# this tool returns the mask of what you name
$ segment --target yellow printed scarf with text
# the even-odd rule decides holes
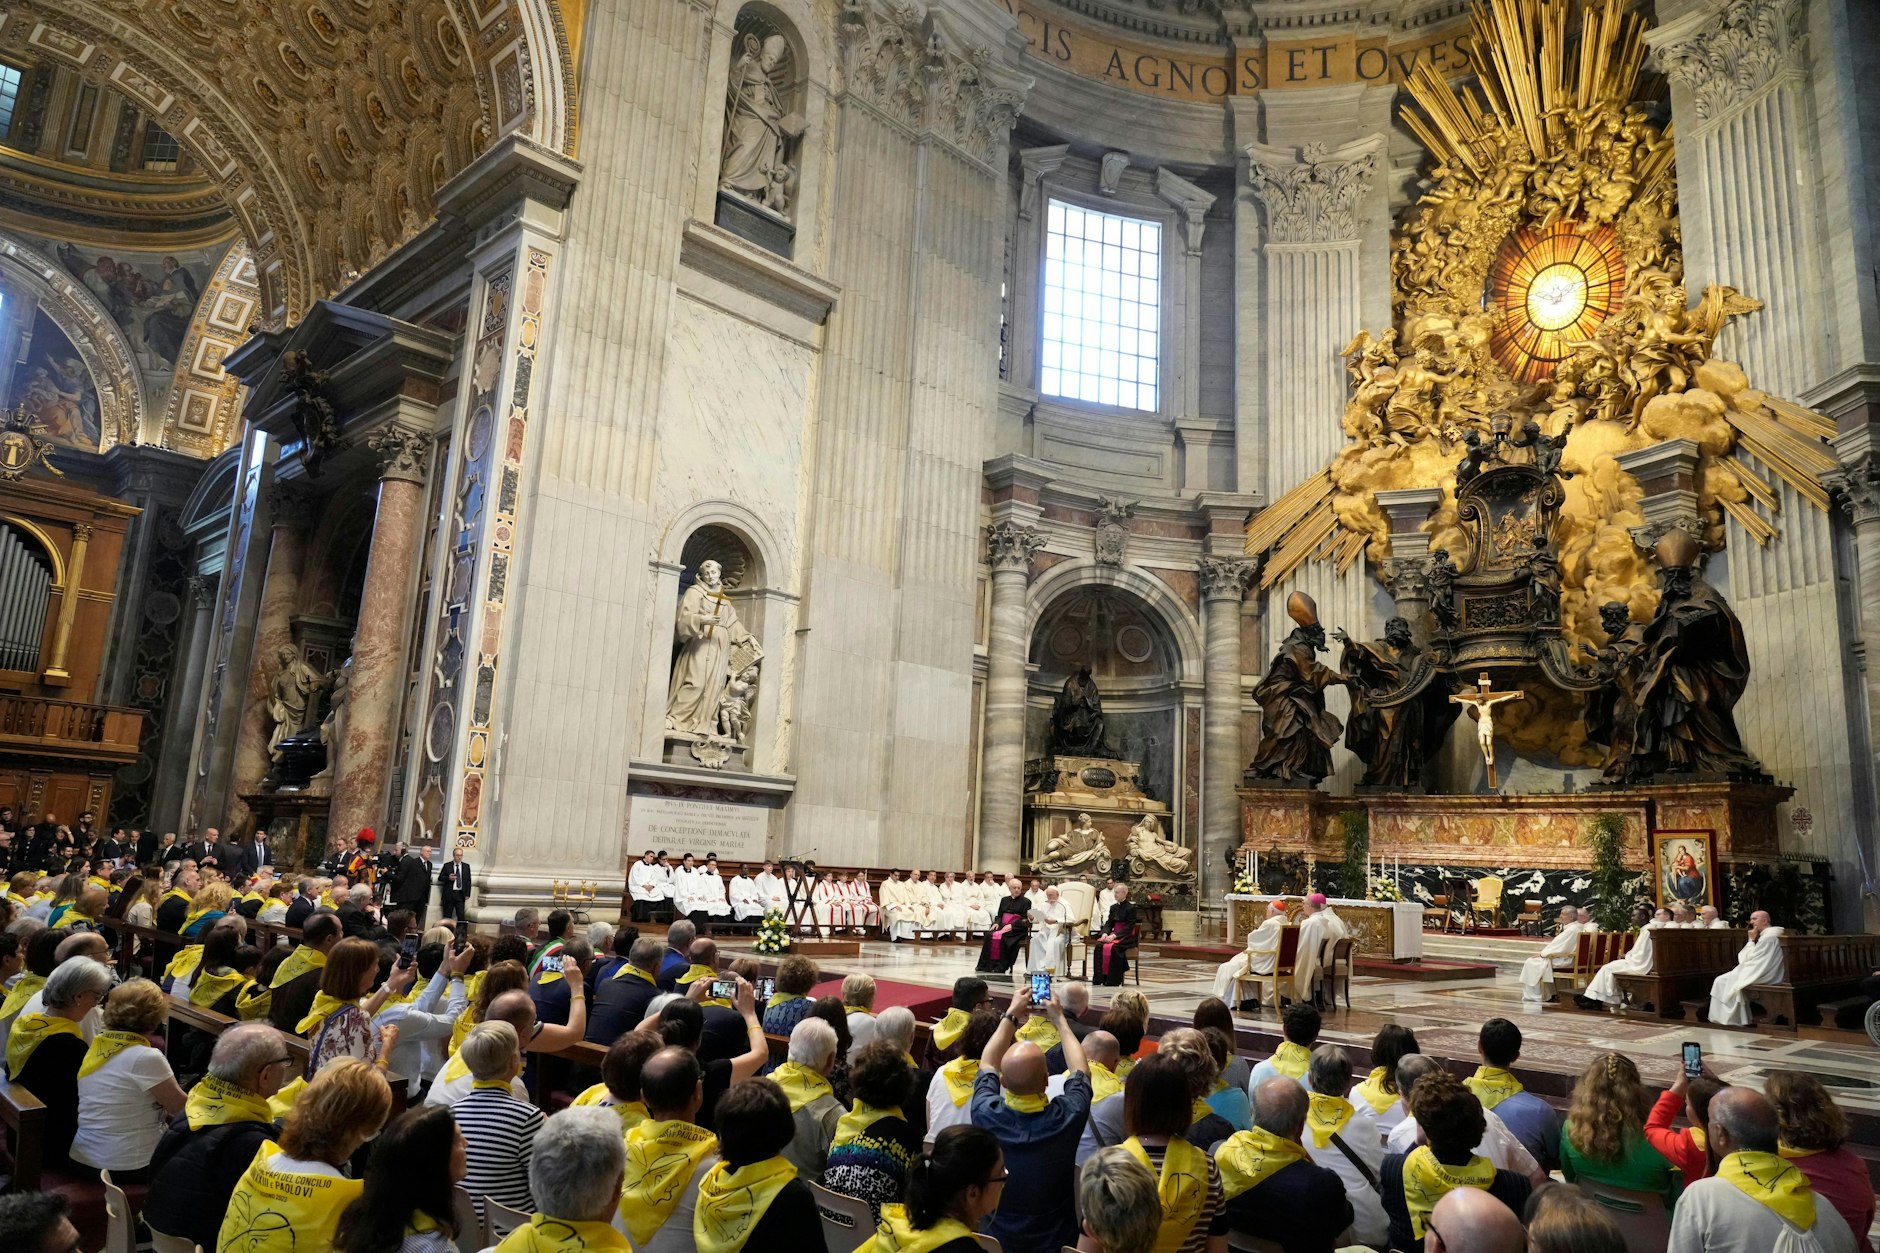
[[[687,1122],[672,1120],[648,1120],[625,1132],[626,1170],[619,1213],[635,1246],[644,1245],[670,1217],[701,1161],[718,1149],[714,1134]]]
[[[675,983],[680,986],[688,986],[702,978],[711,978],[716,976],[716,971],[712,966],[696,963],[692,963],[685,972],[676,978]]]
[[[164,893],[158,902],[157,908],[172,900],[180,900],[186,903],[191,899],[191,893],[181,889],[173,888]]]
[[[302,944],[291,951],[276,970],[269,984],[269,989],[277,989],[308,972],[323,969],[326,964],[326,954],[309,945]]]
[[[1034,1013],[1016,1032],[1017,1039],[1028,1041],[1045,1051],[1060,1044],[1061,1038],[1059,1031],[1048,1018]]]
[[[1272,1067],[1284,1076],[1297,1080],[1302,1079],[1307,1072],[1310,1060],[1310,1050],[1289,1040],[1281,1042],[1270,1060]]]
[[[1092,1105],[1123,1092],[1124,1080],[1116,1073],[1099,1063],[1089,1062],[1089,1074],[1092,1086]]]
[[[1376,1067],[1370,1073],[1368,1078],[1354,1087],[1353,1093],[1371,1107],[1375,1114],[1383,1115],[1401,1098],[1398,1093],[1387,1091],[1385,1085],[1389,1072],[1387,1067]]]
[[[211,1007],[232,990],[239,994],[253,986],[254,981],[236,970],[225,970],[219,973],[205,970],[200,972],[190,988],[189,999],[191,1003],[201,1007]]]
[[[21,975],[12,988],[7,991],[4,1002],[0,1002],[0,1022],[10,1018],[22,1010],[31,997],[42,989],[48,977],[29,972]]]
[[[814,1070],[797,1062],[785,1061],[768,1076],[782,1088],[788,1099],[793,1114],[824,1096],[833,1096],[833,1090],[828,1080]]]
[[[610,978],[619,979],[623,977],[634,977],[650,984],[657,982],[653,976],[629,964],[623,964]]]
[[[1413,1235],[1419,1242],[1423,1239],[1428,1219],[1436,1204],[1447,1193],[1461,1186],[1487,1190],[1495,1180],[1497,1170],[1488,1159],[1475,1155],[1465,1166],[1453,1167],[1440,1163],[1428,1145],[1420,1145],[1405,1158],[1402,1169],[1402,1184],[1405,1203],[1410,1215]]]
[[[1002,1089],[1003,1099],[1006,1105],[1016,1111],[1026,1114],[1035,1114],[1043,1112],[1049,1103],[1046,1094],[1018,1094]]]
[[[1231,1199],[1257,1186],[1278,1171],[1296,1161],[1306,1160],[1307,1153],[1301,1144],[1256,1126],[1249,1130],[1237,1132],[1219,1146],[1216,1155],[1226,1198]]]
[[[931,1228],[915,1229],[902,1204],[893,1203],[881,1205],[879,1224],[873,1237],[855,1253],[930,1253],[954,1241],[975,1239],[974,1232],[958,1219],[944,1217]]]
[[[616,1102],[608,1088],[604,1083],[592,1085],[573,1100],[572,1105],[611,1109],[621,1119],[623,1134],[648,1119],[648,1111],[643,1101]]]
[[[1465,1080],[1465,1085],[1477,1096],[1485,1110],[1492,1110],[1503,1101],[1525,1091],[1524,1085],[1505,1069],[1481,1065],[1470,1079]]]
[[[931,1037],[935,1048],[941,1050],[949,1049],[956,1043],[970,1020],[969,1012],[953,1006],[932,1028]]]
[[[15,1022],[7,1040],[5,1059],[8,1076],[16,1082],[38,1046],[46,1040],[59,1035],[69,1035],[83,1040],[82,1032],[77,1022],[67,1018],[53,1016],[39,1012],[21,1014]]]
[[[1812,1187],[1802,1171],[1778,1154],[1741,1151],[1726,1156],[1718,1168],[1716,1177],[1727,1182],[1752,1199],[1772,1210],[1791,1225],[1805,1231],[1810,1230],[1816,1221],[1816,1209]]]
[[[272,1121],[284,1122],[308,1082],[304,1074],[298,1075],[266,1100],[267,1105]]]
[[[980,1059],[961,1056],[942,1065],[940,1073],[944,1076],[949,1099],[956,1108],[964,1108],[971,1097],[980,1067]]]
[[[186,946],[176,953],[165,968],[165,975],[173,980],[187,977],[198,968],[204,951],[204,945],[199,943]]]
[[[239,1018],[243,1021],[255,1021],[265,1018],[271,1010],[272,988],[265,988],[256,983],[250,983],[237,996],[236,1008]]]
[[[697,1253],[738,1253],[784,1186],[796,1178],[798,1169],[783,1157],[774,1157],[733,1170],[721,1160],[700,1181],[694,1213],[693,1236]]]
[[[766,1010],[808,998],[800,994],[775,992],[768,999],[765,1006]]]
[[[1349,1100],[1314,1092],[1309,1094],[1309,1105],[1307,1128],[1313,1139],[1313,1147],[1323,1149],[1328,1146],[1333,1136],[1341,1132],[1354,1115],[1355,1107]]]
[[[862,1136],[876,1122],[887,1117],[905,1118],[900,1106],[874,1108],[857,1098],[850,1111],[841,1116],[837,1124],[830,1148],[842,1146]]]
[[[496,1253],[602,1253],[610,1250],[632,1253],[628,1240],[607,1223],[555,1219],[535,1213],[529,1223],[515,1229],[495,1247]]]
[[[149,1045],[149,1040],[139,1033],[111,1030],[102,1030],[96,1035],[88,1048],[79,1068],[78,1075],[82,1078],[90,1075],[109,1062],[111,1058],[127,1049],[143,1045]]]
[[[1154,1253],[1177,1253],[1189,1236],[1206,1202],[1209,1176],[1207,1153],[1176,1136],[1167,1142],[1158,1178],[1158,1195],[1161,1203],[1162,1219],[1153,1248]],[[1155,1172],[1147,1151],[1138,1138],[1130,1136],[1121,1146],[1144,1166]]]
[[[261,1144],[253,1161],[235,1185],[217,1240],[218,1249],[239,1249],[246,1253],[292,1253],[297,1249],[331,1249],[341,1212],[363,1192],[364,1181],[280,1170],[273,1163],[285,1153],[271,1141]]]
[[[184,1109],[189,1128],[194,1132],[208,1127],[250,1122],[267,1124],[273,1122],[273,1114],[265,1097],[209,1074],[199,1081],[189,1092]]]
[[[320,991],[316,995],[309,1011],[295,1026],[295,1033],[308,1038],[335,1012],[342,1007],[357,1003],[352,999],[341,999]]]

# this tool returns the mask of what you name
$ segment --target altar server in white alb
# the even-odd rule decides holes
[[[1321,951],[1329,958],[1328,945],[1349,936],[1348,927],[1330,906],[1324,893],[1312,893],[1306,897],[1301,916],[1298,952],[1295,965],[1295,1000],[1310,1001],[1315,1000],[1322,975]]]
[[[924,921],[925,913],[911,885],[902,879],[901,870],[892,870],[880,889],[879,900],[881,923],[891,943],[911,939]]]
[[[1541,1002],[1554,997],[1554,974],[1557,969],[1571,970],[1575,961],[1580,933],[1590,929],[1588,924],[1581,922],[1574,906],[1562,906],[1558,916],[1559,929],[1557,935],[1542,949],[1538,956],[1527,958],[1523,965],[1521,976],[1524,1001]]]
[[[1751,914],[1748,940],[1739,952],[1737,968],[1715,978],[1712,985],[1708,1015],[1710,1022],[1717,1025],[1746,1026],[1752,1021],[1746,990],[1753,985],[1786,982],[1785,954],[1780,941],[1785,929],[1771,925],[1770,914],[1759,910]]]
[[[650,849],[630,869],[628,877],[629,893],[632,899],[631,915],[636,922],[653,919],[655,912],[668,900],[669,878],[667,869],[655,859],[665,855]]]
[[[765,911],[764,902],[754,879],[750,877],[746,869],[742,865],[728,886],[728,896],[733,918],[740,923],[761,919]]]
[[[841,928],[849,926],[849,905],[838,890],[838,880],[833,876],[825,874],[818,876],[812,892],[815,921],[824,928]]]
[[[1283,907],[1277,899],[1268,903],[1262,921],[1248,933],[1244,951],[1218,966],[1213,989],[1214,996],[1234,1007],[1234,980],[1256,974],[1265,975],[1273,973],[1282,930],[1287,921]]]
[[[697,862],[693,854],[687,853],[682,855],[679,865],[672,869],[669,880],[671,900],[677,917],[688,917],[692,912],[696,889],[695,883]]]
[[[774,910],[781,914],[785,911],[786,897],[783,879],[775,873],[774,863],[766,861],[763,868],[754,880],[758,896],[766,911]]]
[[[1649,974],[1654,970],[1653,931],[1673,925],[1670,911],[1661,906],[1647,918],[1647,906],[1641,905],[1634,912],[1632,923],[1639,931],[1632,946],[1625,955],[1602,966],[1586,989],[1583,999],[1618,1007],[1623,1001],[1617,977],[1623,974]]]
[[[857,877],[846,871],[841,875],[840,890],[849,903],[850,925],[857,930],[876,925],[879,920],[879,913],[868,884],[866,872]]]
[[[976,881],[969,871],[960,885],[957,896],[957,902],[964,911],[968,928],[973,931],[983,932],[991,928],[990,909],[997,901],[998,895],[988,895],[988,888]]]
[[[697,869],[692,875],[686,912],[703,935],[711,918],[728,919],[731,911],[724,881],[714,860]]]

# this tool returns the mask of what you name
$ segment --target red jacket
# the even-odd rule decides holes
[[[1814,1191],[1829,1202],[1846,1219],[1855,1236],[1858,1253],[1874,1253],[1869,1234],[1874,1218],[1876,1200],[1865,1163],[1844,1146],[1833,1150],[1792,1158],[1793,1163],[1808,1179]]]
[[[1684,1113],[1684,1100],[1671,1090],[1666,1090],[1657,1100],[1646,1121],[1644,1131],[1648,1143],[1682,1172],[1685,1187],[1707,1175],[1709,1164],[1706,1150],[1698,1145],[1690,1128],[1674,1129],[1672,1123]]]

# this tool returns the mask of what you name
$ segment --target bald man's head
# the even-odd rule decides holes
[[[1760,1091],[1750,1087],[1732,1086],[1724,1089],[1711,1098],[1706,1114],[1711,1149],[1718,1159],[1740,1151],[1777,1153],[1779,1125],[1775,1108]]]
[[[1086,1035],[1082,1042],[1083,1050],[1088,1061],[1114,1071],[1120,1059],[1120,1046],[1115,1036],[1108,1031],[1096,1030]]]
[[[1037,1045],[1028,1041],[1020,1041],[1007,1050],[1000,1064],[1000,1075],[1003,1088],[1016,1095],[1039,1095],[1045,1092],[1048,1076],[1044,1053]]]
[[[514,990],[500,994],[491,1001],[484,1021],[505,1022],[514,1027],[526,1051],[536,1024],[536,1014],[534,1002],[526,991]]]
[[[60,942],[55,951],[55,961],[60,964],[73,957],[81,956],[104,962],[110,957],[109,945],[102,935],[93,931],[73,933]]]
[[[1508,1206],[1483,1189],[1464,1187],[1453,1189],[1438,1200],[1427,1221],[1426,1253],[1523,1253],[1528,1243],[1522,1224]]]
[[[1303,1133],[1309,1107],[1308,1093],[1295,1081],[1281,1075],[1262,1081],[1253,1091],[1253,1120],[1256,1125],[1273,1134],[1289,1140],[1298,1141]]]

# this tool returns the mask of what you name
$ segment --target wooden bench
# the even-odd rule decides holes
[[[41,1183],[46,1111],[42,1102],[24,1087],[10,1082],[0,1073],[0,1118],[13,1136],[13,1168],[5,1190],[13,1192],[39,1191]]]
[[[1735,968],[1738,952],[1747,939],[1746,930],[1667,927],[1653,931],[1653,969],[1650,973],[1617,975],[1617,979],[1633,1010],[1665,1018],[1701,1021],[1697,1016],[1686,1019],[1689,1000],[1706,1006],[1711,984],[1717,976]]]
[[[1745,991],[1755,1025],[1788,1028],[1821,1025],[1821,1006],[1858,991],[1861,981],[1880,966],[1880,935],[1801,935],[1786,933],[1778,938],[1783,949],[1787,980],[1781,983],[1750,985]]]

